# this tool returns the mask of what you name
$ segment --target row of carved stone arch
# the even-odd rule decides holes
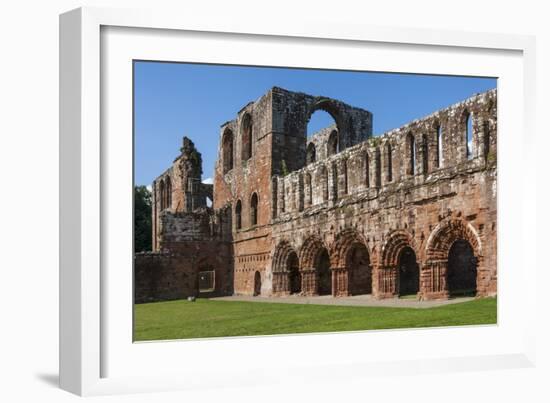
[[[425,133],[415,134],[411,131],[407,132],[405,139],[406,143],[405,155],[406,161],[405,175],[414,175],[418,173],[426,174],[435,169],[442,168],[444,163],[444,134],[441,125],[437,119],[433,124],[432,134]],[[374,149],[374,167],[375,173],[373,186],[380,187],[382,183],[382,168],[384,168],[386,183],[392,182],[394,178],[393,155],[393,145],[387,141],[382,147],[384,151],[384,167],[382,165],[381,150],[379,146]],[[459,127],[465,142],[465,158],[471,160],[474,156],[474,141],[472,121],[472,113],[465,108],[461,115]],[[489,124],[485,121],[482,128],[482,136],[477,140],[482,142],[483,157],[486,159],[490,149]],[[338,133],[335,129],[331,134],[327,143],[327,157],[338,152]],[[316,145],[310,142],[307,149],[307,164],[316,162]],[[371,187],[370,167],[370,155],[365,151],[366,186]],[[433,142],[428,138],[433,135]],[[420,135],[420,141],[416,140]]]
[[[240,128],[241,152],[241,161],[248,161],[253,155],[253,123],[251,113],[245,113],[241,119]],[[222,137],[222,156],[223,170],[224,174],[233,169],[234,165],[234,154],[235,146],[234,144],[235,140],[233,132],[230,128],[226,128]]]
[[[472,226],[461,220],[450,220],[433,231],[428,241],[422,263],[418,258],[420,252],[412,235],[406,231],[394,231],[390,235],[379,252],[376,246],[371,247],[362,235],[353,230],[347,230],[340,233],[329,248],[318,236],[312,236],[305,241],[297,253],[288,241],[281,241],[274,251],[272,264],[273,284],[273,293],[277,295],[297,294],[308,295],[325,295],[342,296],[364,294],[374,294],[379,298],[391,297],[414,294],[428,298],[442,298],[451,295],[474,295],[477,291],[477,274],[481,259],[481,244],[478,236]]]

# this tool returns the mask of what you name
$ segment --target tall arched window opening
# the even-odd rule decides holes
[[[327,157],[331,156],[339,152],[339,135],[337,130],[333,130],[330,134],[327,143]]]
[[[416,150],[415,141],[414,137],[412,133],[408,133],[407,137],[408,153],[409,161],[407,170],[407,174],[409,175],[413,175],[415,174],[416,166]]]
[[[472,159],[473,157],[473,123],[471,115],[469,112],[466,112],[466,119],[465,124],[466,132],[465,130],[466,146],[466,155],[467,159]]]
[[[436,166],[440,169],[443,165],[443,147],[442,130],[441,126],[438,125],[436,131],[437,152]]]
[[[381,156],[380,149],[376,147],[375,156],[375,167],[376,183],[376,187],[379,188],[381,187]]]
[[[257,225],[258,221],[258,197],[256,193],[253,193],[250,204],[250,225],[252,226]]]
[[[236,229],[238,230],[242,228],[242,205],[240,200],[238,200],[236,204],[235,211],[235,217]]]
[[[429,163],[429,148],[427,135],[425,133],[423,134],[422,135],[422,170],[423,174],[427,174],[428,173]]]
[[[245,161],[252,157],[253,149],[253,143],[252,128],[253,128],[251,115],[247,112],[243,117],[241,126],[242,152],[242,160]]]
[[[365,165],[365,185],[368,189],[370,186],[370,161],[368,153],[365,153],[364,163]]]
[[[226,129],[222,138],[222,148],[223,170],[224,174],[228,172],[233,169],[233,134],[230,129]]]
[[[392,159],[392,148],[389,142],[386,146],[387,169],[387,180],[388,182],[392,182],[393,178]]]
[[[166,187],[165,204],[165,208],[169,208],[171,207],[172,195],[172,189],[170,177],[168,176],[166,179]]]
[[[307,127],[306,152],[306,159],[307,157],[307,152],[311,143],[311,139],[314,137],[321,136],[325,142],[315,150],[315,160],[317,161],[327,157],[338,152],[338,145],[335,150],[329,146],[329,142],[328,138],[332,132],[338,133],[338,126],[332,114],[325,110],[325,106],[330,109],[330,105],[321,104],[323,105],[316,105],[314,110],[307,123]],[[309,158],[306,163],[310,163]]]
[[[160,210],[164,210],[165,206],[165,185],[164,180],[161,180],[159,186],[159,188]]]
[[[314,163],[316,160],[316,148],[314,143],[312,142],[310,142],[307,147],[306,154],[306,163],[309,164]]]

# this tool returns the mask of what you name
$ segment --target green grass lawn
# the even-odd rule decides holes
[[[205,299],[198,299],[195,303],[184,300],[142,304],[135,305],[135,330],[134,337],[135,341],[254,335],[267,335],[318,332],[405,328],[486,324],[495,324],[497,317],[497,298],[485,298],[472,301],[424,309],[404,308],[342,306],[230,301],[216,301]]]

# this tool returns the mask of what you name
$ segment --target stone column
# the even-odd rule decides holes
[[[448,299],[449,295],[446,278],[448,260],[432,260],[423,265],[420,275],[420,298],[424,300],[444,299]]]
[[[304,269],[300,271],[301,275],[302,285],[302,294],[305,296],[311,296],[318,295],[318,281],[317,274],[315,269]]]
[[[349,271],[347,267],[341,267],[339,268],[331,268],[332,276],[332,295],[335,297],[350,296],[349,289]]]
[[[273,275],[273,294],[280,296],[289,295],[290,293],[288,274],[287,272],[274,272]]]
[[[375,295],[375,298],[380,299],[389,298],[393,298],[397,296],[397,270],[396,266],[379,266],[378,270],[376,270],[377,274],[377,287]]]

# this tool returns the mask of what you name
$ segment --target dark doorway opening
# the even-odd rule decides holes
[[[288,260],[289,283],[290,289],[290,294],[297,294],[301,292],[301,275],[299,271],[299,262],[296,253],[292,252],[289,257]]]
[[[261,293],[261,276],[259,271],[256,271],[254,277],[254,291],[253,295],[256,296],[260,295]]]
[[[370,260],[367,248],[362,243],[357,243],[353,245],[348,253],[346,265],[349,271],[350,281],[349,289],[352,295],[367,294],[372,294],[372,273],[370,264]]]
[[[411,247],[406,247],[399,253],[398,265],[399,287],[399,296],[416,295],[419,291],[419,267],[416,260],[416,256],[414,251]]]
[[[328,295],[332,294],[332,277],[330,267],[330,261],[329,256],[327,250],[323,248],[319,253],[316,260],[316,268],[318,276],[318,295]]]
[[[465,240],[461,239],[454,242],[451,247],[448,256],[447,279],[448,289],[450,296],[475,296],[477,289],[477,259],[469,242]]]

